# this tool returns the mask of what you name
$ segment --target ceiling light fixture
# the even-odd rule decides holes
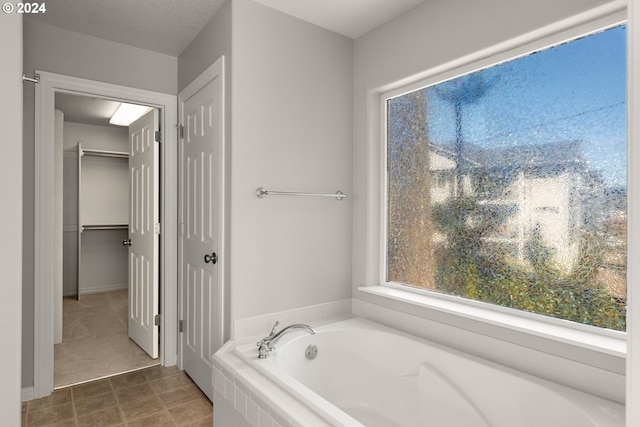
[[[110,124],[121,126],[128,126],[143,115],[152,109],[151,107],[141,105],[122,103],[120,105],[109,121]]]

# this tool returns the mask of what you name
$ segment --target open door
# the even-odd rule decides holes
[[[160,226],[159,221],[159,161],[158,148],[155,139],[156,132],[159,128],[157,109],[153,109],[129,126],[129,166],[130,198],[129,245],[129,305],[128,328],[129,337],[153,358],[158,358],[159,336],[159,326],[156,321],[159,310],[159,300],[158,271]]]
[[[180,310],[183,328],[180,340],[182,367],[210,399],[214,400],[211,378],[213,355],[223,344],[223,290],[222,269],[224,265],[222,250],[223,216],[222,209],[223,193],[223,107],[222,60],[219,60],[182,92],[179,96],[180,117],[184,127],[184,133],[179,146],[180,182],[179,222],[180,226],[179,246]]]

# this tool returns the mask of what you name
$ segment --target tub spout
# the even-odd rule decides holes
[[[310,334],[316,334],[316,331],[310,326],[302,324],[294,324],[286,327],[278,332],[277,329],[279,322],[276,322],[269,335],[265,337],[257,343],[259,355],[259,359],[266,359],[269,357],[269,353],[274,350],[281,337],[290,332],[298,330],[304,331]]]

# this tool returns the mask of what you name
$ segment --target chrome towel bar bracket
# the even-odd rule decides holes
[[[256,191],[257,198],[262,198],[273,195],[280,196],[300,196],[323,197],[333,197],[340,201],[348,196],[339,190],[334,193],[320,193],[298,192],[292,192],[278,191],[268,190],[260,186]]]

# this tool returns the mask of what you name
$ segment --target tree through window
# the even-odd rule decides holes
[[[622,25],[507,62],[387,100],[387,281],[412,286],[611,329],[626,329],[627,122],[626,83],[626,25]]]

